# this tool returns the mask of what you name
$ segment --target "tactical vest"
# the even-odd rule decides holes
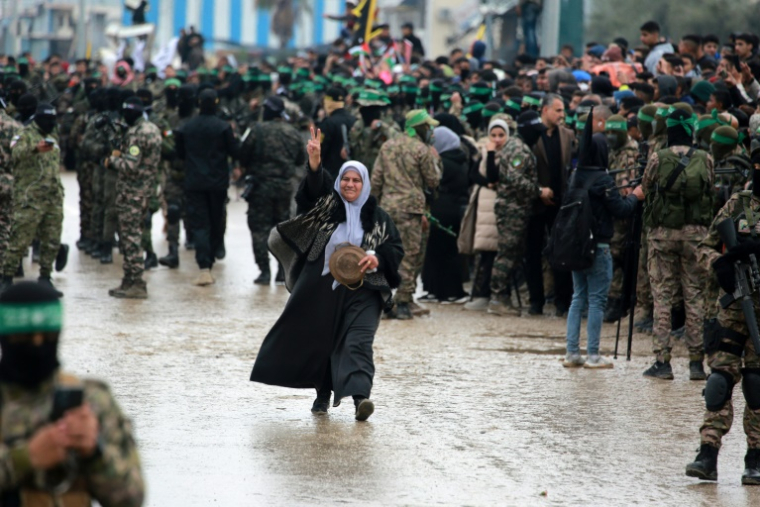
[[[713,218],[714,193],[711,185],[706,153],[700,150],[691,149],[688,155],[682,157],[668,149],[657,151],[659,164],[656,170],[656,178],[654,188],[647,195],[644,217],[644,222],[647,227],[664,227],[672,229],[681,229],[687,225],[709,226]]]
[[[33,481],[28,481],[17,490],[0,493],[0,506],[9,507],[92,507],[92,500],[86,488],[86,481],[81,475],[75,478],[65,486],[66,492],[55,494],[50,490],[55,486],[48,486],[50,472],[40,471],[33,471]],[[57,385],[66,386],[81,386],[82,382],[77,377],[64,373],[57,373]],[[2,400],[0,396],[0,441],[2,441]],[[65,476],[66,470],[60,470]]]

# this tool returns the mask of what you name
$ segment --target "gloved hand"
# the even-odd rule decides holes
[[[733,293],[736,287],[735,259],[732,258],[726,254],[717,259],[711,264],[714,271],[720,287],[727,293]]]

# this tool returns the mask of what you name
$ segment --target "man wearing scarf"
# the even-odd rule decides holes
[[[714,165],[712,157],[703,151],[691,147],[697,118],[684,109],[675,109],[665,117],[668,147],[652,154],[644,173],[642,185],[647,198],[643,221],[647,229],[650,276],[654,305],[653,350],[657,361],[643,374],[648,377],[672,380],[673,376],[671,365],[671,310],[680,285],[682,291],[686,313],[684,341],[689,351],[690,380],[705,380],[705,375],[702,362],[704,357],[703,334],[704,297],[702,290],[706,274],[697,267],[697,245],[705,235],[713,217],[714,181]],[[694,187],[695,178],[706,180],[698,191]]]
[[[349,141],[347,136],[356,120],[345,108],[345,100],[348,92],[341,87],[333,87],[327,90],[324,99],[324,107],[326,118],[319,125],[322,135],[321,142],[322,157],[324,168],[334,178],[342,165],[351,155],[347,151]]]
[[[30,282],[21,282],[0,294],[0,412],[3,423],[0,438],[0,505],[34,505],[81,506],[97,501],[102,505],[141,506],[144,498],[144,486],[140,462],[130,424],[103,381],[83,380],[59,371],[58,347],[62,323],[62,309],[58,293],[48,285]],[[55,408],[57,395],[65,392],[81,392],[80,405],[61,407],[61,417],[52,421],[51,407]]]
[[[412,318],[410,305],[416,288],[416,278],[422,269],[428,224],[425,214],[428,197],[438,187],[440,178],[439,158],[432,147],[433,129],[440,123],[432,118],[424,109],[411,110],[406,116],[405,134],[388,141],[381,147],[372,172],[372,189],[380,204],[388,213],[398,228],[402,239],[405,255],[400,267],[401,284],[396,295],[397,306],[395,314],[396,318],[406,320]]]

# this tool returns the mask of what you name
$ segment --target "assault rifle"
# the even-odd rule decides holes
[[[734,265],[736,280],[736,285],[733,293],[727,293],[719,299],[722,308],[726,308],[735,302],[739,301],[744,315],[750,337],[756,350],[760,350],[760,335],[754,309],[754,296],[760,287],[760,272],[755,254],[751,253],[748,260],[737,260]],[[733,220],[728,218],[717,225],[716,229],[724,245],[729,249],[738,245],[735,227]]]
[[[628,311],[628,338],[626,358],[630,362],[631,355],[635,308],[637,303],[636,292],[643,220],[643,203],[638,201],[633,215],[630,219],[628,232],[626,240],[626,248],[622,294],[621,317],[618,321],[614,354],[614,358],[617,359],[622,317]],[[637,177],[634,181],[640,182],[647,164],[649,149],[648,142],[639,143],[639,156],[637,160]]]
[[[127,129],[127,125],[118,121],[114,120],[106,113],[101,113],[96,119],[94,125],[98,129],[106,128],[110,132],[107,134],[108,140],[111,146],[112,150],[118,150],[120,146],[120,142]]]

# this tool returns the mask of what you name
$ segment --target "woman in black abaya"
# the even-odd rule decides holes
[[[364,421],[374,412],[374,405],[369,398],[374,376],[373,352],[372,347],[382,310],[391,304],[391,289],[399,285],[398,267],[403,256],[402,244],[395,225],[370,194],[370,183],[367,168],[357,161],[345,162],[335,183],[321,165],[320,132],[313,129],[307,146],[309,170],[296,195],[298,216],[275,227],[269,237],[269,248],[284,267],[287,287],[291,294],[282,314],[264,340],[251,374],[251,381],[294,388],[316,388],[317,394],[311,411],[316,414],[327,414],[331,396],[334,392],[334,406],[338,406],[344,396],[353,396],[357,420]],[[359,263],[365,279],[358,289],[339,284],[329,271],[329,261],[336,248],[345,243],[360,246],[367,254]]]

